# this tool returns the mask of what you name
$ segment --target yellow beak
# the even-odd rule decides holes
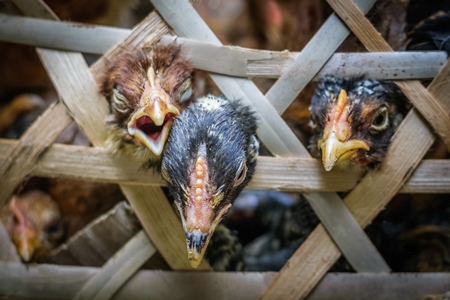
[[[369,146],[366,142],[356,139],[350,140],[351,132],[350,124],[348,122],[348,110],[347,106],[348,104],[347,95],[345,91],[341,89],[336,106],[331,110],[328,116],[329,120],[325,127],[322,139],[318,143],[318,148],[322,150],[322,162],[326,171],[330,171],[334,166],[344,161],[351,159],[352,157],[359,149],[370,150]]]
[[[140,100],[142,106],[138,111],[134,113],[128,124],[128,132],[136,138],[156,155],[159,156],[162,152],[167,139],[175,117],[180,113],[177,107],[170,103],[168,95],[161,86],[161,82],[156,76],[152,67],[150,67],[147,75],[148,79],[145,83],[144,91]]]

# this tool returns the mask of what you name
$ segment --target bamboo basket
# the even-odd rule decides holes
[[[47,109],[18,140],[0,140],[0,205],[5,203],[24,176],[63,177],[118,184],[134,210],[143,228],[100,268],[47,265],[23,266],[13,254],[12,244],[0,224],[0,295],[17,298],[74,299],[188,299],[196,297],[203,299],[329,299],[403,299],[434,291],[445,292],[450,281],[449,274],[393,274],[363,230],[397,193],[450,193],[450,160],[424,160],[423,157],[438,135],[450,150],[450,83],[447,79],[450,72],[446,54],[442,52],[425,53],[394,52],[365,17],[375,0],[327,0],[334,12],[300,53],[251,50],[223,45],[187,1],[165,0],[151,0],[157,11],[150,14],[132,30],[60,22],[41,0],[11,0],[29,17],[1,16],[0,40],[34,46],[58,93],[61,100]],[[107,62],[128,47],[137,47],[159,40],[168,43],[178,43],[197,69],[208,71],[217,85],[228,98],[237,98],[254,107],[260,120],[258,136],[275,157],[259,157],[256,174],[247,189],[268,189],[304,193],[321,221],[279,273],[214,273],[206,261],[193,271],[186,257],[185,239],[180,222],[161,189],[163,179],[153,172],[143,173],[136,164],[110,155],[102,146],[105,140],[105,117],[108,111],[107,101],[97,91],[97,83]],[[394,80],[414,105],[395,134],[385,161],[379,170],[369,172],[363,177],[338,171],[325,172],[319,162],[312,158],[280,116],[307,84],[322,74],[342,72],[343,64],[349,73],[364,66],[366,73],[373,78]],[[87,147],[53,144],[59,133],[72,122],[77,122],[95,147]],[[334,52],[352,31],[370,52],[343,54]],[[140,267],[158,251],[173,271],[139,271]],[[325,274],[341,255],[345,256],[357,274]],[[252,77],[279,78],[264,96],[251,80]],[[89,68],[79,52],[101,54],[101,58]],[[391,297],[383,298],[374,286],[382,286]],[[434,77],[427,89],[417,80]],[[336,192],[349,192],[342,200]]]

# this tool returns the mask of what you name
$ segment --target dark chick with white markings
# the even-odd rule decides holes
[[[310,106],[311,120],[310,124],[314,134],[311,138],[309,148],[312,155],[317,158],[322,158],[322,162],[326,171],[330,171],[335,165],[344,169],[363,170],[377,166],[385,156],[392,137],[403,118],[406,112],[406,98],[393,82],[386,82],[358,77],[346,79],[327,74],[319,82]]]
[[[157,44],[149,48],[144,48],[121,55],[112,63],[102,82],[101,90],[110,103],[111,115],[107,123],[109,136],[107,146],[114,153],[128,155],[148,166],[154,166],[159,164],[164,146],[175,118],[192,101],[192,86],[191,79],[193,70],[189,61],[181,55],[181,47],[171,44],[167,45]]]
[[[200,264],[210,239],[216,227],[229,209],[239,193],[251,179],[255,170],[259,148],[259,144],[256,138],[257,122],[254,114],[249,107],[243,105],[238,101],[232,101],[210,95],[199,99],[193,103],[176,118],[164,152],[161,168],[161,172],[166,181],[180,213],[187,240],[188,256],[192,266],[196,267]]]

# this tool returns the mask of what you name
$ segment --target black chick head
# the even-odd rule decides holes
[[[256,137],[257,124],[254,114],[249,107],[243,105],[237,101],[231,101],[210,95],[199,99],[191,105],[176,118],[164,151],[161,168],[161,173],[168,183],[168,187],[174,199],[180,213],[187,240],[188,257],[193,267],[197,267],[201,261],[210,239],[216,227],[229,209],[240,191],[245,187],[252,177],[255,170],[259,147]]]
[[[336,165],[343,168],[354,167],[354,169],[364,169],[374,167],[382,161],[386,154],[391,138],[402,120],[405,112],[406,99],[393,82],[385,82],[357,77],[349,79],[340,78],[332,75],[326,75],[319,82],[310,106],[311,120],[310,124],[314,134],[311,138],[309,148],[314,157],[321,157],[325,170],[329,171]]]
[[[102,83],[101,90],[109,101],[112,115],[108,121],[109,136],[107,145],[113,153],[120,153],[133,156],[136,160],[147,163],[150,167],[158,163],[174,119],[191,101],[192,89],[191,79],[192,73],[192,67],[188,60],[182,56],[180,46],[156,44],[150,48],[143,48],[133,52],[128,52],[120,56],[112,63]]]

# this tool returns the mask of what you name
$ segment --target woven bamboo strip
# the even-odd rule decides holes
[[[281,156],[309,156],[307,150],[289,130],[282,131],[284,122],[255,85],[249,80],[238,80],[220,75],[211,75],[213,79],[225,95],[229,98],[236,98],[241,99],[245,102],[247,98],[261,116],[264,122],[260,122],[258,134],[266,147],[274,154]],[[345,228],[340,224],[334,222],[338,219],[332,217],[323,220],[332,235],[336,236],[338,244],[345,246],[350,244],[355,247],[345,248],[351,250],[345,254],[347,258],[356,270],[367,272],[374,271],[378,272],[383,271],[388,272],[389,268],[360,227],[354,226],[356,222],[346,222],[345,231],[350,234],[344,235],[337,232]],[[190,5],[185,1],[176,5],[173,1],[156,1],[151,1],[167,22],[180,36],[199,39],[218,45],[222,45],[219,40]],[[316,198],[312,194],[309,198],[313,208],[324,211],[317,214],[324,219],[326,215],[326,200],[332,201],[339,196],[328,194]],[[334,208],[333,215],[345,218],[351,217],[341,201],[337,201]],[[286,145],[288,151],[276,152],[280,145]],[[373,257],[369,259],[362,253],[373,253]],[[293,144],[296,140],[297,146]]]
[[[217,272],[213,273],[146,270],[141,270],[134,276],[130,280],[112,299],[156,300],[177,299],[197,299],[208,300],[225,299],[242,300],[255,299],[276,273],[270,272]],[[331,299],[336,300],[363,299],[418,299],[425,294],[431,293],[436,294],[448,291],[449,273],[430,273],[376,274],[334,273],[327,274],[308,299],[313,300]],[[73,266],[41,265],[22,266],[15,264],[0,264],[0,293],[8,296],[12,299],[24,299],[35,298],[37,294],[42,299],[72,299],[84,282],[99,272],[99,268]]]
[[[56,144],[48,149],[30,174],[34,176],[56,178],[58,177],[109,183],[121,183],[160,186],[165,184],[160,175],[152,171],[138,171],[139,164],[131,162],[127,158],[113,157],[106,149]],[[345,192],[350,190],[356,185],[360,178],[357,174],[334,170],[330,172],[325,172],[319,160],[308,158],[277,158],[260,156],[255,174],[247,189],[261,190],[267,189],[291,192],[319,191],[328,192],[334,191]],[[433,160],[423,160],[399,192],[404,193],[450,193],[450,160]],[[7,154],[17,142],[9,140],[0,140],[0,163],[7,159]]]
[[[396,83],[414,105],[423,115],[442,139],[450,152],[450,119],[449,110],[445,110],[442,103],[436,100],[423,86],[419,81],[397,81]],[[350,28],[369,51],[393,51],[392,49],[372,25],[364,16],[355,4],[350,0],[328,0],[329,3]],[[442,100],[444,103],[448,100]]]
[[[130,34],[132,30],[110,27],[79,23],[55,21],[0,14],[0,40],[8,42],[53,49],[98,54],[103,54],[111,47],[121,42]],[[183,50],[195,68],[219,74],[242,77],[254,77],[277,78],[294,62],[299,53],[286,51],[271,51],[250,49],[228,46],[219,46],[189,39],[166,36],[161,40],[170,43],[175,42],[183,45]],[[445,51],[417,52],[406,51],[391,53],[387,52],[369,53],[334,53],[313,80],[317,79],[325,74],[338,74],[342,76],[348,76],[360,72],[364,67],[364,73],[367,77],[375,79],[418,79],[433,78],[448,58]]]
[[[102,267],[97,273],[86,282],[74,298],[74,299],[79,300],[85,299],[88,300],[104,300],[111,299],[112,297],[134,273],[138,271],[139,269],[156,251],[145,232],[142,230],[131,239],[109,260]]]

